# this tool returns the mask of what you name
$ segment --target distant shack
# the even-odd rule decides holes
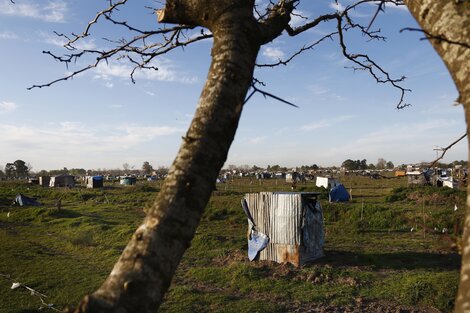
[[[50,182],[51,178],[50,176],[40,176],[39,179],[39,185],[45,187],[49,187]]]
[[[341,182],[337,179],[330,177],[317,177],[316,180],[316,186],[319,187],[323,187],[327,189],[330,189],[335,187],[339,185],[340,183]]]
[[[104,177],[100,175],[96,176],[87,176],[85,179],[86,187],[89,188],[102,188],[103,186],[104,181]]]
[[[132,176],[122,176],[124,177],[120,177],[120,185],[126,185],[124,186],[130,185],[134,185],[136,182],[136,178]]]
[[[63,174],[61,175],[55,176],[50,178],[49,187],[74,187],[75,185],[75,181],[74,176],[65,174]]]

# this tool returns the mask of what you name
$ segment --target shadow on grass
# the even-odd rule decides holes
[[[339,266],[371,266],[377,269],[408,269],[406,270],[418,269],[454,270],[460,268],[461,260],[461,256],[456,253],[443,254],[439,253],[411,252],[413,251],[386,253],[355,253],[351,252],[330,250],[325,252],[325,257],[315,262],[314,264],[327,264]]]
[[[82,214],[76,211],[71,210],[67,209],[61,209],[59,210],[54,210],[52,214],[50,215],[58,218],[77,218],[83,216]]]

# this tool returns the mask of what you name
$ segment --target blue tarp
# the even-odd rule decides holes
[[[340,184],[331,189],[331,190],[329,194],[329,202],[345,202],[349,201],[350,197],[350,196],[343,184]]]
[[[15,203],[20,205],[21,206],[40,206],[40,203],[35,200],[37,199],[33,198],[30,198],[24,195],[20,194],[18,194],[15,199]]]

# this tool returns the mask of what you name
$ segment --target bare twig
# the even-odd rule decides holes
[[[411,104],[404,103],[404,99],[405,93],[412,90],[404,88],[398,84],[406,79],[405,75],[396,79],[391,78],[390,74],[381,67],[366,54],[352,54],[348,52],[344,39],[344,34],[343,19],[339,17],[337,19],[337,29],[339,34],[340,44],[342,51],[344,57],[351,61],[356,65],[353,69],[356,70],[362,70],[366,71],[379,83],[388,83],[400,91],[400,98],[398,104],[396,105],[397,109],[403,109]],[[349,26],[354,27],[354,24],[349,23]],[[370,34],[369,36],[372,38],[376,35]],[[362,32],[366,32],[365,30],[361,28]]]
[[[48,303],[44,299],[48,297],[47,296],[43,294],[28,286],[18,282],[14,282],[10,275],[0,273],[0,276],[3,277],[11,282],[12,282],[11,290],[21,287],[29,291],[29,293],[33,296],[37,296],[40,300],[43,306],[40,307],[40,309],[47,308],[57,312],[61,312],[62,311],[54,307],[54,304]]]
[[[379,13],[384,11],[385,2],[383,1],[381,1],[378,5],[378,7],[368,26],[367,27],[366,31],[369,31],[370,28],[374,22]]]
[[[296,108],[300,108],[298,106],[273,94],[270,93],[262,90],[256,87],[255,84],[252,84],[253,91],[250,95],[245,102],[246,103],[253,94],[257,92],[263,95],[265,98],[268,97],[272,98],[283,103],[287,104]]]
[[[338,11],[337,13],[322,15],[303,25],[295,28],[287,27],[286,30],[290,36],[295,36],[317,26],[321,23],[336,20],[337,24],[337,31],[322,38],[317,42],[309,46],[305,46],[299,50],[286,60],[280,60],[276,63],[270,64],[262,64],[257,66],[267,66],[271,67],[279,65],[285,65],[304,51],[309,50],[322,41],[327,38],[332,38],[333,35],[338,35],[339,41],[343,56],[354,63],[353,69],[366,71],[375,79],[377,83],[384,83],[389,84],[400,91],[400,97],[396,107],[401,110],[411,104],[404,103],[405,93],[412,91],[399,85],[406,79],[405,75],[398,78],[392,78],[391,75],[374,61],[366,54],[352,54],[348,52],[345,40],[345,32],[351,29],[356,29],[360,30],[362,34],[372,40],[381,40],[385,41],[385,37],[380,35],[380,30],[372,31],[370,29],[379,12],[385,7],[386,3],[391,3],[397,5],[403,5],[402,0],[384,0],[380,1],[379,7],[368,27],[363,26],[353,22],[349,15],[350,11],[365,3],[378,2],[375,0],[361,0],[347,6],[342,12]]]
[[[274,67],[280,65],[286,65],[293,60],[293,59],[301,54],[306,51],[312,49],[319,44],[324,40],[328,38],[333,40],[333,36],[338,34],[338,32],[333,32],[329,34],[324,36],[315,42],[309,45],[304,46],[297,51],[288,58],[284,60],[279,59],[278,62],[274,63],[266,64],[257,64],[258,67]]]

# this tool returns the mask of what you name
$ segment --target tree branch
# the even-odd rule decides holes
[[[443,159],[447,151],[453,147],[453,146],[459,142],[468,135],[466,133],[460,137],[449,145],[441,150],[442,152],[442,154],[436,159],[430,163],[428,167],[431,168],[440,160]]]
[[[386,71],[374,61],[366,54],[352,54],[348,52],[344,37],[344,33],[351,29],[357,29],[370,40],[380,40],[385,41],[385,37],[380,35],[380,30],[372,31],[370,29],[379,12],[385,7],[386,3],[391,3],[397,5],[403,5],[402,0],[384,0],[380,1],[379,7],[368,26],[366,27],[354,22],[349,15],[350,11],[365,3],[378,2],[375,0],[362,0],[347,6],[342,12],[339,11],[335,13],[322,15],[303,25],[292,29],[288,24],[284,27],[290,36],[295,36],[315,27],[321,23],[334,20],[337,22],[336,31],[324,36],[309,46],[304,46],[290,56],[285,60],[278,60],[278,62],[267,64],[258,64],[257,67],[273,67],[281,65],[286,65],[296,57],[302,53],[313,48],[327,38],[332,39],[334,35],[338,35],[339,41],[343,56],[355,64],[352,68],[355,70],[362,70],[366,71],[375,79],[377,83],[386,83],[391,85],[400,91],[400,98],[396,106],[399,110],[411,105],[404,102],[405,93],[412,90],[400,86],[400,83],[404,81],[406,77],[404,76],[395,79]]]
[[[449,39],[443,34],[439,35],[435,35],[428,32],[422,29],[416,28],[412,28],[408,27],[400,30],[400,33],[406,31],[411,31],[420,32],[426,35],[427,36],[420,39],[421,40],[435,40],[439,42],[444,42],[455,45],[459,45],[465,48],[470,49],[470,44],[468,43],[456,41]]]
[[[342,51],[344,57],[356,64],[356,67],[351,67],[355,70],[362,70],[366,71],[375,79],[377,83],[388,83],[400,91],[400,98],[398,104],[396,105],[397,109],[403,109],[411,104],[404,103],[404,99],[405,93],[412,90],[401,87],[398,83],[403,82],[406,78],[405,76],[395,79],[391,78],[390,74],[381,67],[375,62],[366,54],[350,54],[347,49],[344,39],[344,30],[348,30],[343,27],[343,20],[340,16],[337,19],[337,30],[339,34],[339,38],[340,44]],[[360,27],[361,31],[367,34],[370,38],[375,39],[379,39],[381,38],[366,31],[364,28]],[[352,23],[348,23],[350,27],[357,27],[357,25]],[[350,20],[348,16],[347,20]],[[382,77],[378,75],[384,75]]]
[[[262,67],[273,67],[281,65],[286,65],[290,62],[295,58],[304,52],[312,49],[323,41],[328,38],[332,40],[333,40],[333,36],[338,34],[338,32],[333,32],[329,34],[324,36],[318,40],[311,44],[307,46],[304,46],[297,51],[288,58],[284,60],[279,59],[278,62],[274,63],[264,64],[258,64],[255,66]]]

